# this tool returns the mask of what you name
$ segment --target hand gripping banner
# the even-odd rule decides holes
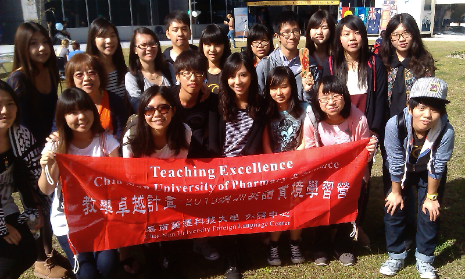
[[[344,144],[282,153],[240,157],[194,160],[188,159],[164,160],[148,158],[129,159],[101,157],[103,158],[57,154],[61,183],[63,191],[65,212],[69,228],[69,241],[77,252],[98,251],[151,242],[225,235],[278,231],[355,221],[361,182],[366,169],[368,154],[366,147],[368,139]]]

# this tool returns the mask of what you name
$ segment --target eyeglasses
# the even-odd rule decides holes
[[[158,47],[158,43],[156,42],[148,42],[150,43],[145,43],[137,45],[136,47],[142,50],[144,50],[150,47],[151,48],[156,48]]]
[[[294,33],[294,37],[299,38],[300,38],[300,30],[292,30],[294,31],[284,32],[278,33],[286,39],[289,39],[292,33],[293,35]]]
[[[405,31],[401,33],[392,33],[391,36],[391,40],[394,41],[400,40],[401,35],[404,39],[407,39],[411,37],[412,36],[410,32],[406,31]]]
[[[191,78],[193,74],[196,78],[200,78],[204,77],[204,72],[194,71],[183,71],[179,73],[187,79]]]
[[[86,75],[91,78],[94,78],[98,73],[96,71],[92,70],[87,70],[89,71],[83,72],[79,71],[75,72],[73,76],[77,79],[79,80],[83,80],[85,75]]]
[[[159,111],[163,115],[168,113],[172,107],[173,106],[171,106],[167,104],[162,104],[157,107],[155,107],[149,106],[145,107],[145,110],[144,115],[149,117],[155,114],[155,111]]]
[[[338,101],[342,99],[343,97],[343,95],[341,94],[333,94],[331,95],[326,95],[322,97],[318,98],[319,102],[323,104],[328,103],[331,98],[334,101]]]
[[[269,45],[269,41],[263,40],[261,41],[253,41],[251,44],[252,47],[258,47],[260,46],[265,47]]]

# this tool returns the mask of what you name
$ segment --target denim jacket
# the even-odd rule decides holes
[[[405,177],[406,164],[411,153],[413,141],[412,126],[412,117],[408,112],[408,108],[405,108],[403,112],[407,129],[407,136],[402,144],[400,142],[398,138],[397,115],[393,116],[387,123],[385,130],[385,147],[387,155],[387,160],[389,172],[391,177],[391,181],[396,182],[404,181]],[[419,156],[418,160],[423,156],[430,156],[427,167],[429,176],[435,179],[440,179],[445,170],[447,162],[450,160],[453,150],[454,144],[454,130],[450,123],[448,122],[446,114],[441,116],[441,125],[438,131],[440,133],[444,130],[443,135],[440,142],[436,148],[423,150]]]

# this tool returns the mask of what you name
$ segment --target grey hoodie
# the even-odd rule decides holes
[[[405,177],[405,165],[412,148],[412,117],[408,112],[408,107],[403,110],[407,129],[407,136],[401,144],[398,138],[397,115],[392,117],[387,123],[385,131],[385,146],[387,157],[389,172],[391,177],[391,181],[398,182],[403,181]],[[435,179],[440,179],[445,170],[446,164],[450,160],[454,146],[454,130],[450,123],[447,120],[447,115],[445,114],[440,117],[441,123],[440,127],[438,127],[437,132],[441,132],[445,130],[438,146],[429,153],[430,148],[427,148],[427,142],[425,142],[424,148],[418,158],[429,154],[430,158],[428,164],[428,175]],[[427,140],[430,135],[428,133]]]
[[[278,66],[283,66],[284,62],[281,58],[280,53],[280,48],[276,48],[269,56],[262,58],[255,68],[257,73],[260,92],[258,92],[262,95],[265,88],[266,78],[269,72],[273,69]],[[302,70],[300,65],[298,72],[294,73],[297,85],[299,100],[304,101],[310,103],[311,94],[310,96],[311,91],[306,92],[303,90],[301,74]],[[316,67],[317,63],[312,56],[310,56],[309,66],[315,65]],[[298,56],[299,62],[300,64],[300,59]]]

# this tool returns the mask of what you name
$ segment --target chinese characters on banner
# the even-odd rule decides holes
[[[137,159],[103,158],[57,154],[66,215],[69,228],[69,242],[77,252],[97,251],[151,242],[225,235],[277,231],[355,221],[362,177],[365,171],[368,155],[366,148],[367,140],[344,144],[284,153],[228,158],[193,160],[164,160],[148,158]]]

